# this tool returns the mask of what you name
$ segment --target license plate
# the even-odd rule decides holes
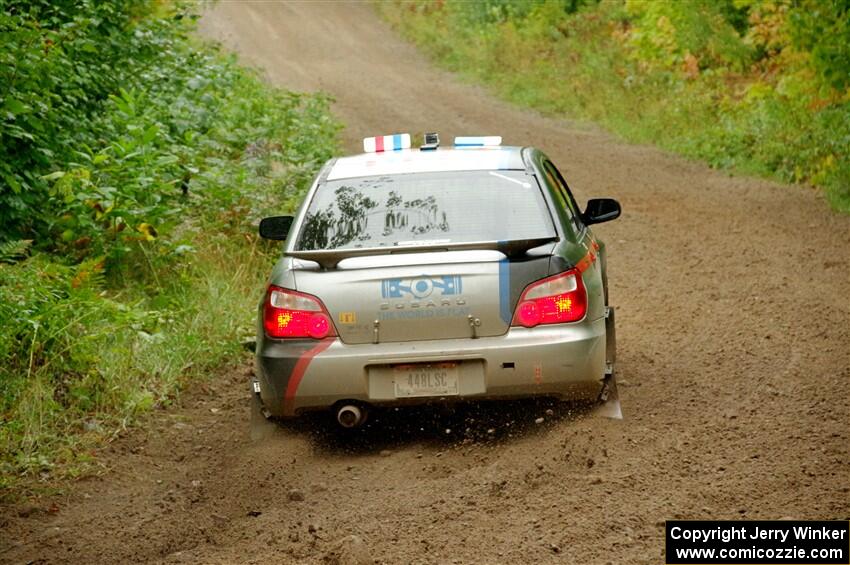
[[[458,395],[458,364],[445,362],[430,364],[413,364],[397,365],[393,367],[394,371],[395,394],[397,398],[440,396]]]

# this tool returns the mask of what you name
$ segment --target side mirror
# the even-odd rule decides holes
[[[621,209],[620,205],[616,200],[609,198],[601,198],[597,199],[589,199],[585,210],[582,214],[582,219],[585,225],[596,224],[613,220],[619,217],[621,213]]]
[[[294,219],[292,216],[274,216],[261,219],[259,226],[259,235],[266,239],[283,241],[287,239],[289,231]]]

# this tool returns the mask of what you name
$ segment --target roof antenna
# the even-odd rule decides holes
[[[438,133],[434,132],[429,133],[424,133],[424,143],[420,147],[420,151],[436,150],[439,146],[439,138]]]

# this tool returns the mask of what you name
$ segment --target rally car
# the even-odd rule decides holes
[[[502,146],[500,137],[455,137],[454,147],[440,147],[437,134],[426,134],[425,144],[413,150],[407,133],[364,139],[364,154],[331,159],[321,168],[296,216],[275,216],[260,221],[260,236],[286,242],[260,302],[255,376],[252,384],[256,400],[268,416],[291,417],[310,410],[331,409],[340,425],[351,428],[363,424],[370,407],[407,405],[427,402],[550,396],[565,399],[598,399],[613,374],[615,355],[614,311],[608,304],[605,246],[588,226],[618,218],[621,206],[613,199],[591,199],[582,212],[558,169],[546,155],[536,148]]]

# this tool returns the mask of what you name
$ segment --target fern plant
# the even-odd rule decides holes
[[[32,244],[32,240],[10,240],[12,241],[0,242],[0,262],[10,264],[15,263],[26,257],[28,251]]]

